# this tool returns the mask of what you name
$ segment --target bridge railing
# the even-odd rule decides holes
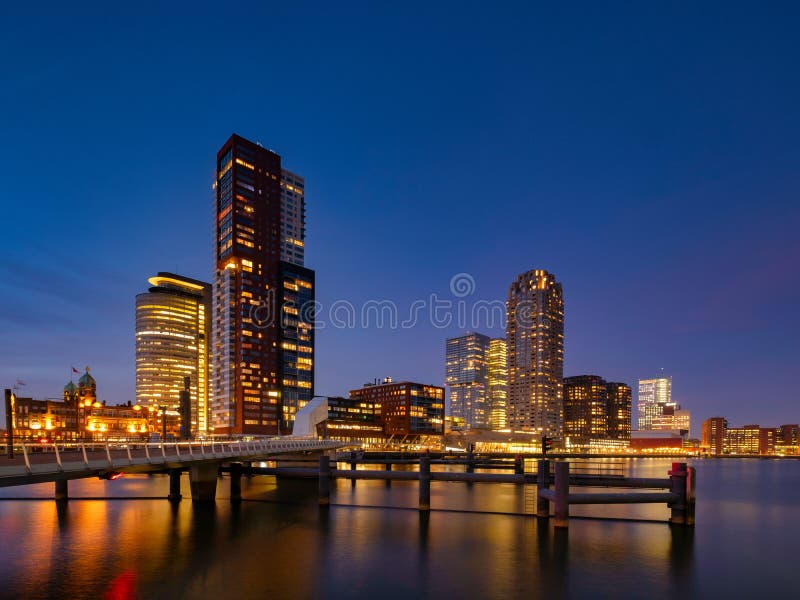
[[[288,451],[318,450],[332,444],[313,439],[291,439],[276,437],[254,440],[217,440],[162,442],[72,442],[20,443],[26,473],[32,474],[34,465],[42,464],[55,466],[57,471],[64,471],[65,467],[94,469],[98,468],[98,461],[105,468],[111,469],[135,465],[160,464],[241,457],[255,457]],[[39,454],[52,454],[52,461],[35,460]],[[78,460],[69,460],[76,455]]]

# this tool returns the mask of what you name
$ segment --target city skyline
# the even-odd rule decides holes
[[[151,54],[132,53],[141,21],[99,23],[89,14],[69,45],[30,48],[7,72],[9,94],[3,96],[4,132],[16,143],[0,150],[8,200],[0,271],[2,328],[7,340],[0,355],[0,378],[8,387],[23,379],[26,397],[57,397],[72,365],[91,365],[104,381],[100,394],[113,403],[135,399],[133,298],[148,275],[164,270],[211,282],[208,225],[214,150],[233,131],[276,149],[304,178],[314,205],[309,209],[307,261],[318,272],[317,297],[327,306],[341,298],[355,302],[389,299],[404,307],[433,292],[446,296],[452,275],[471,272],[477,285],[471,299],[503,300],[508,281],[530,267],[558,273],[570,309],[565,324],[565,376],[592,373],[631,384],[664,368],[676,379],[674,394],[698,419],[722,413],[734,423],[795,422],[795,398],[786,395],[798,357],[796,303],[800,285],[790,274],[798,257],[795,157],[797,83],[788,66],[783,20],[767,9],[755,19],[770,38],[764,45],[743,44],[754,19],[737,13],[725,24],[675,8],[660,16],[664,28],[644,24],[641,38],[627,25],[637,16],[585,14],[549,62],[535,58],[553,41],[546,24],[558,15],[522,11],[511,25],[503,15],[462,11],[449,55],[436,34],[407,19],[421,43],[402,57],[392,52],[392,36],[382,37],[352,21],[322,58],[279,23],[303,21],[309,38],[330,42],[329,24],[288,9],[267,26],[284,65],[298,73],[294,93],[281,96],[271,82],[252,82],[247,93],[220,91],[202,95],[210,68],[244,76],[265,54],[253,40],[237,38],[230,53],[241,58],[235,63],[199,43],[217,22],[195,16],[179,31],[156,30],[151,37]],[[444,330],[424,324],[411,331],[365,328],[318,331],[315,393],[340,396],[360,381],[383,375],[442,385],[441,340],[461,333],[456,324]],[[33,35],[57,44],[66,35],[58,18],[44,17],[34,24],[23,19],[1,42],[9,55]],[[587,68],[576,58],[599,42],[598,21],[613,34],[596,67]],[[503,174],[497,201],[488,201],[472,173]],[[153,153],[152,137],[161,132],[180,142],[180,154]],[[95,81],[87,64],[114,75],[111,86]],[[475,34],[491,40],[488,56],[471,49]],[[678,55],[658,49],[683,33]],[[433,21],[453,18],[442,9],[431,8]],[[148,100],[151,90],[163,90],[163,102]],[[743,369],[752,374],[746,381],[732,376]],[[658,71],[658,82],[639,75]],[[501,328],[481,330],[495,338]],[[92,164],[93,178],[81,175]]]

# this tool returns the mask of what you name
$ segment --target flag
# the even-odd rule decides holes
[[[79,372],[74,366],[70,367],[72,368],[72,372],[76,374],[79,374]]]
[[[26,384],[25,382],[18,379],[16,381],[16,386],[25,386]]]

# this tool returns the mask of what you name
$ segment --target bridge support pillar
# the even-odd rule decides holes
[[[568,528],[569,514],[569,463],[565,461],[555,463],[555,520],[554,527],[564,529]]]
[[[425,456],[420,458],[419,469],[419,511],[428,512],[430,511],[430,484],[431,480],[430,473],[430,458]]]
[[[550,514],[550,504],[549,500],[543,497],[540,492],[545,489],[549,489],[549,481],[550,475],[549,468],[549,460],[543,459],[538,461],[537,476],[537,517],[544,518],[549,518]]]
[[[319,458],[319,505],[327,507],[330,503],[330,486],[331,478],[330,457],[327,455],[321,455]]]
[[[392,463],[388,462],[385,465],[385,469],[388,473],[392,471]],[[387,478],[385,482],[385,487],[390,488],[392,483],[391,479]]]
[[[241,491],[241,481],[243,470],[243,465],[240,463],[230,463],[230,498],[231,502],[238,502],[242,500]]]
[[[191,493],[193,501],[206,502],[212,502],[215,500],[217,481],[217,477],[219,466],[219,462],[204,462],[191,465],[189,469]]]
[[[168,500],[171,502],[179,502],[182,498],[180,486],[181,478],[181,469],[171,469],[169,473],[169,491]]]
[[[68,480],[55,480],[55,501],[68,501]]]
[[[243,464],[244,469],[244,473],[246,477],[251,478],[253,476],[252,467],[252,461],[245,461]]]

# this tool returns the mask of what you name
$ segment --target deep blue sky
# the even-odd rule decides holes
[[[307,179],[307,265],[316,269],[319,301],[389,299],[404,307],[434,292],[445,298],[454,273],[471,273],[478,287],[469,299],[504,299],[511,279],[529,268],[548,268],[563,282],[566,305],[566,374],[594,373],[630,383],[663,370],[674,376],[674,397],[694,412],[696,435],[702,418],[722,413],[734,424],[800,422],[798,399],[800,152],[799,17],[797,4],[571,3],[563,8],[467,3],[367,4],[185,5],[168,14],[144,7],[122,15],[110,4],[82,9],[40,6],[25,15],[0,7],[0,164],[3,229],[0,244],[0,381],[4,387],[21,378],[34,397],[58,396],[72,366],[92,365],[101,398],[114,402],[134,398],[134,295],[147,289],[147,277],[162,269],[210,280],[212,261],[211,185],[214,154],[232,131],[261,142]],[[327,328],[318,332],[316,387],[319,394],[342,394],[374,377],[386,375],[443,384],[444,339],[460,330],[421,325],[409,330]]]

